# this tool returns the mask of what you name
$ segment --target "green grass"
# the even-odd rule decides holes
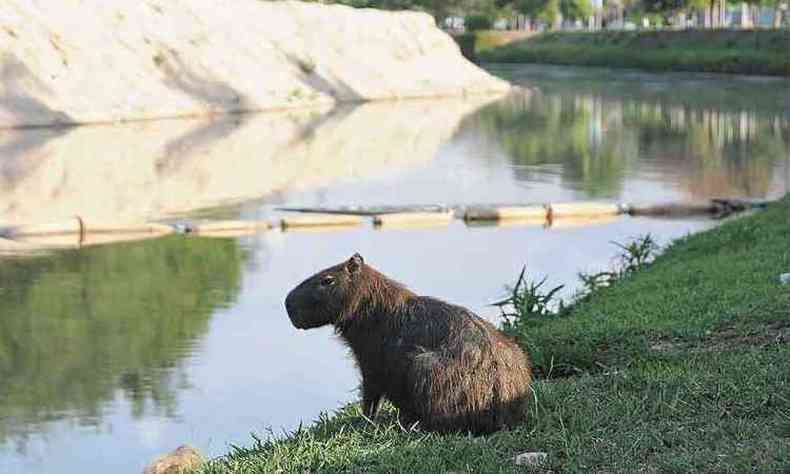
[[[479,60],[491,62],[528,62],[570,65],[623,67],[660,71],[670,70],[790,76],[790,30],[764,31],[716,30],[711,31],[665,31],[584,33],[580,32],[548,33],[478,52]]]
[[[535,397],[529,421],[518,429],[478,438],[456,435],[444,436],[403,430],[397,423],[391,408],[373,424],[364,419],[355,404],[288,436],[257,441],[207,465],[203,472],[520,472],[511,459],[520,452],[541,451],[548,453],[547,470],[570,472],[783,472],[790,470],[790,304],[790,287],[778,284],[778,274],[790,271],[790,197],[764,211],[725,223],[718,228],[676,241],[650,265],[584,297],[560,316],[528,315],[516,337],[528,348],[540,378],[534,385]]]

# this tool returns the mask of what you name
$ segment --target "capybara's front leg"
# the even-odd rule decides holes
[[[368,418],[372,420],[375,416],[378,410],[382,396],[381,392],[363,384],[363,414]]]

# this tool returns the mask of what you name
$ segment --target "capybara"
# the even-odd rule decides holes
[[[351,349],[362,376],[363,413],[372,420],[383,396],[399,409],[401,422],[409,427],[417,422],[420,429],[442,432],[467,432],[485,434],[525,421],[531,381],[531,372],[527,356],[515,342],[469,310],[431,297],[419,296],[367,265],[358,253],[348,260],[321,271],[304,281],[288,294],[285,303],[292,324],[297,328],[306,329],[332,324],[336,332]]]

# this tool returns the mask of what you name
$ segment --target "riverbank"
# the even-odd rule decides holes
[[[683,31],[613,31],[591,32],[560,32],[543,34],[491,48],[483,47],[477,50],[478,60],[487,62],[540,63],[570,65],[636,68],[652,71],[685,71],[790,76],[790,56],[786,55],[790,47],[790,30],[687,30]],[[485,44],[490,44],[492,40],[486,39]]]
[[[529,350],[539,379],[535,384],[536,397],[529,422],[519,429],[480,438],[402,432],[389,409],[374,425],[363,419],[356,404],[331,415],[322,416],[313,426],[274,441],[259,440],[207,465],[203,472],[338,472],[352,470],[391,472],[508,472],[514,469],[513,457],[520,452],[547,452],[547,469],[562,470],[637,472],[642,471],[782,471],[790,468],[786,455],[790,442],[790,286],[779,284],[779,275],[790,271],[787,237],[790,233],[790,196],[766,210],[676,241],[649,266],[583,299],[559,316],[529,318],[516,335]]]
[[[0,129],[6,128],[120,122],[313,107],[330,107],[344,103],[507,92],[510,86],[463,59],[450,36],[438,28],[432,16],[418,12],[396,12],[294,1],[270,2],[239,0],[229,9],[219,9],[213,0],[182,0],[135,2],[112,2],[89,0],[68,4],[57,2],[44,8],[35,2],[15,1],[0,3],[0,72],[4,81],[0,89]]]

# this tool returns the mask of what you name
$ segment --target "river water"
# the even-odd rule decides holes
[[[532,278],[548,277],[547,285],[566,284],[565,298],[578,288],[577,272],[609,268],[618,249],[613,245],[651,232],[661,243],[717,224],[704,218],[666,220],[626,217],[594,222],[559,222],[553,226],[466,227],[459,221],[445,227],[374,230],[370,225],[331,232],[269,232],[238,238],[171,237],[27,255],[28,244],[2,241],[0,263],[0,473],[139,472],[147,461],[186,442],[213,456],[227,452],[230,444],[250,443],[250,433],[278,435],[355,399],[358,378],[345,350],[328,328],[299,332],[289,324],[282,302],[288,290],[310,274],[359,252],[367,262],[418,291],[468,306],[493,321],[498,315],[488,304],[501,297],[525,264]],[[536,66],[492,66],[490,70],[533,90],[496,100],[476,98],[359,105],[322,110],[65,129],[0,131],[0,223],[33,222],[81,214],[103,218],[171,219],[189,217],[260,219],[278,216],[277,206],[523,203],[597,200],[629,203],[690,202],[715,197],[775,198],[787,193],[790,179],[790,82],[779,79],[663,74]]]

